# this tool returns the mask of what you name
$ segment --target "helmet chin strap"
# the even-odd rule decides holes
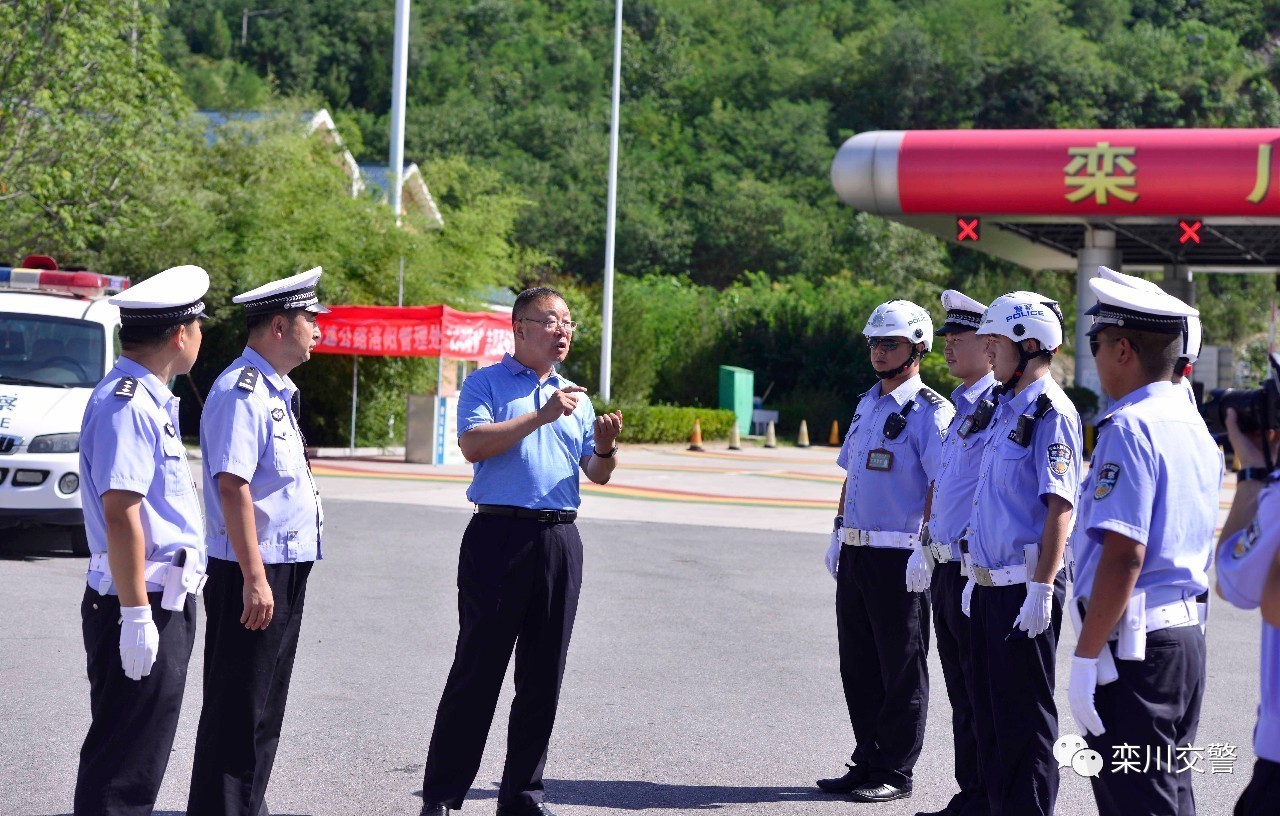
[[[903,365],[888,371],[882,371],[873,368],[878,379],[885,380],[895,378],[906,371],[923,357],[924,353],[917,348],[913,346],[911,354]]]
[[[1029,353],[1025,351],[1020,342],[1018,346],[1020,359],[1014,374],[1006,383],[1002,383],[999,389],[999,393],[1011,393],[1017,385],[1031,361],[1039,357],[1052,358],[1054,352],[1043,349]]]

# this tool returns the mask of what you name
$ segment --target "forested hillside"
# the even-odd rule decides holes
[[[398,235],[372,196],[315,204],[322,191],[342,188],[342,174],[278,118],[326,106],[358,160],[386,162],[394,0],[274,0],[249,10],[244,0],[13,0],[0,6],[0,62],[14,67],[0,82],[0,201],[0,244],[8,256],[39,250],[106,271],[140,274],[191,259],[210,267],[220,292],[320,262],[333,271],[332,291],[352,301],[393,302],[397,258],[405,255],[410,303],[439,298],[462,305],[486,286],[546,281],[565,287],[583,323],[571,372],[594,389],[603,255],[613,3],[606,0],[439,0],[412,4],[406,158],[419,164],[444,213],[445,229]],[[837,201],[827,175],[836,148],[849,134],[870,129],[925,128],[1271,126],[1280,124],[1279,0],[626,0],[614,394],[626,401],[715,402],[715,363],[749,366],[788,420],[845,418],[867,379],[859,331],[871,305],[891,295],[910,296],[940,314],[936,294],[949,285],[988,299],[1014,287],[1038,289],[1072,304],[1073,275],[1020,270],[846,207]],[[1199,276],[1208,342],[1258,347],[1274,285],[1271,277]],[[391,362],[370,372],[371,417],[361,417],[361,436],[382,437],[406,387],[423,388],[435,374]],[[272,111],[275,128],[218,142],[199,125],[180,127],[194,109]],[[59,106],[92,113],[116,124],[103,139],[80,119],[42,117]],[[328,361],[316,366],[340,397],[343,371]],[[931,377],[945,388],[934,354]]]

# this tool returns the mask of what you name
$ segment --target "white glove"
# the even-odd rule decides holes
[[[971,617],[970,609],[972,596],[975,584],[974,578],[968,578],[962,591],[961,600],[961,610],[966,617]]]
[[[929,589],[931,578],[931,574],[921,546],[917,546],[908,559],[905,577],[907,591],[915,593],[923,592]]]
[[[841,546],[839,538],[839,531],[833,531],[831,535],[829,547],[826,553],[825,560],[826,567],[834,580],[836,578]]]
[[[1073,718],[1086,735],[1100,735],[1106,732],[1095,706],[1095,691],[1097,684],[1098,658],[1086,658],[1074,655],[1069,683],[1068,698]]]
[[[1020,612],[1014,622],[1015,627],[1026,632],[1029,637],[1036,637],[1049,627],[1051,620],[1053,585],[1030,581],[1027,584],[1027,595]]]
[[[128,678],[136,681],[149,674],[157,658],[159,646],[158,631],[153,620],[152,610],[150,606],[121,607],[121,620],[120,651],[123,670]]]

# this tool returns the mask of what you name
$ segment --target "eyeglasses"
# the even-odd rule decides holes
[[[566,333],[573,333],[577,329],[579,325],[576,321],[548,320],[545,321],[531,318],[519,318],[518,320],[524,322],[532,322],[542,326],[548,332],[552,332],[558,327],[562,328]]]
[[[1118,338],[1106,338],[1092,337],[1089,342],[1091,354],[1096,358],[1100,347],[1104,342],[1109,343],[1117,343],[1123,340],[1128,340],[1135,353],[1138,353],[1138,347],[1134,344],[1132,340],[1126,337]]]
[[[885,351],[891,353],[895,351],[903,342],[896,339],[879,337],[868,338],[868,347],[871,349],[881,348]]]

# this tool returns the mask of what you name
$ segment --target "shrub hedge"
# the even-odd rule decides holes
[[[622,404],[607,407],[598,401],[592,401],[598,413],[621,409],[623,413],[623,431],[620,441],[638,443],[679,443],[689,441],[695,418],[699,420],[703,440],[722,440],[728,438],[735,416],[732,410],[672,406],[666,405]]]

